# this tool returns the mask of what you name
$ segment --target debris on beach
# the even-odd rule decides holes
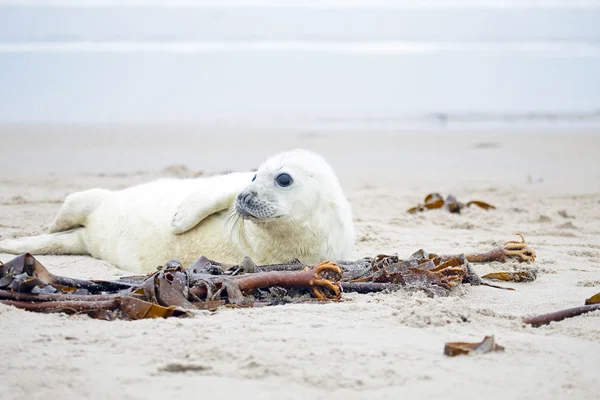
[[[445,344],[444,351],[444,355],[452,357],[459,355],[472,354],[483,354],[487,353],[492,352],[504,351],[504,347],[495,343],[494,335],[490,336],[486,336],[481,342],[474,343],[468,342],[450,342]]]
[[[585,300],[585,305],[587,305],[600,304],[600,293],[598,293]]]
[[[468,260],[473,263],[491,262],[495,261],[504,262],[510,259],[515,259],[522,262],[533,262],[536,258],[536,253],[528,247],[522,234],[516,233],[521,239],[521,241],[514,241],[514,240],[505,242],[503,246],[494,248],[487,252],[467,255]]]
[[[571,215],[565,210],[559,210],[558,213],[558,215],[564,218],[571,219],[575,218],[575,217]]]
[[[428,210],[444,208],[451,213],[455,213],[460,214],[461,210],[472,205],[475,205],[486,210],[491,209],[495,209],[496,207],[488,203],[477,200],[473,200],[466,203],[459,202],[456,197],[451,194],[444,199],[443,196],[438,193],[431,193],[426,196],[423,203],[411,208],[406,211],[409,213],[413,213],[422,212]]]
[[[341,301],[344,293],[351,292],[366,293],[402,290],[425,292],[430,297],[448,296],[456,287],[465,284],[478,285],[510,290],[515,289],[496,286],[486,282],[474,272],[470,263],[515,260],[522,263],[535,261],[535,252],[529,248],[523,238],[521,242],[510,241],[501,246],[482,253],[450,255],[438,255],[421,249],[404,260],[395,255],[379,255],[374,258],[367,257],[354,261],[328,261],[315,265],[306,265],[297,260],[286,264],[256,265],[248,256],[236,265],[222,263],[202,257],[186,268],[173,259],[152,274],[124,277],[114,281],[83,280],[53,275],[31,254],[23,254],[4,264],[0,263],[0,303],[35,312],[63,312],[69,314],[83,314],[103,320],[180,317],[193,316],[192,310],[216,310],[221,307],[259,307],[291,303]]]
[[[575,307],[561,310],[554,312],[524,318],[523,323],[534,327],[538,327],[549,324],[552,322],[558,322],[568,318],[575,317],[593,311],[600,310],[600,293],[598,293],[585,300],[584,306]]]
[[[495,272],[486,274],[482,276],[482,279],[496,280],[500,281],[511,282],[533,282],[537,278],[537,274],[538,270],[535,268],[531,269],[525,270],[524,271],[502,272]]]
[[[561,321],[565,319],[575,317],[593,311],[600,310],[600,304],[590,304],[588,305],[580,306],[549,313],[535,316],[531,317],[527,317],[523,319],[523,323],[534,327],[538,327],[549,324],[552,322],[556,322]]]

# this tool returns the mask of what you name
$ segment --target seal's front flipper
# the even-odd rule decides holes
[[[198,190],[188,195],[177,207],[171,221],[171,232],[177,235],[189,231],[205,219],[211,215],[228,209],[233,203],[238,194],[249,184],[252,182],[253,173],[243,172],[234,172],[229,174],[212,177],[203,181]]]
[[[203,220],[212,214],[225,210],[231,205],[232,200],[232,196],[223,196],[219,198],[212,196],[207,196],[207,192],[195,192],[186,197],[177,208],[173,216],[171,224],[171,231],[175,234],[181,234],[190,230],[200,223]]]
[[[13,239],[0,240],[0,253],[18,254],[29,253],[36,255],[81,255],[88,254],[85,247],[82,237],[82,228],[78,228],[68,231],[50,234],[45,234],[37,236],[24,237]]]
[[[251,182],[252,174],[244,173],[230,173],[230,174],[207,179],[199,190],[188,195],[177,207],[173,215],[171,225],[171,232],[175,234],[182,234],[192,229],[205,219],[211,215],[228,209],[233,204],[238,193]]]

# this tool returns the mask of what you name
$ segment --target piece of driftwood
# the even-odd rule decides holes
[[[565,309],[554,312],[523,318],[523,323],[530,325],[534,327],[538,327],[549,324],[552,322],[556,322],[581,315],[593,311],[600,310],[600,293],[598,293],[585,300],[584,305],[582,306]]]
[[[402,290],[423,291],[430,296],[447,296],[454,288],[463,284],[495,286],[484,281],[473,270],[470,261],[491,260],[503,262],[512,259],[521,262],[529,262],[535,260],[535,253],[522,242],[509,242],[488,252],[468,255],[437,255],[420,249],[404,261],[396,255],[379,255],[373,258],[368,257],[353,261],[329,261],[316,265],[306,265],[297,260],[288,264],[268,265],[256,265],[250,258],[245,258],[237,265],[220,263],[201,256],[193,265],[185,267],[175,260],[170,261],[153,273],[145,276],[132,276],[113,281],[83,280],[53,275],[30,254],[23,254],[0,266],[0,303],[38,312],[64,312],[70,314],[86,314],[96,318],[111,320],[116,319],[163,318],[175,316],[190,316],[190,310],[213,310],[223,306],[242,307],[271,305],[311,301],[339,301],[345,292],[365,293]]]
[[[575,317],[593,311],[600,310],[600,304],[591,304],[562,310],[545,314],[524,318],[523,322],[534,327],[539,327],[548,324],[552,322],[557,322],[569,318]]]

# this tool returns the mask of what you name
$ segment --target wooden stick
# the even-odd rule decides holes
[[[55,279],[52,283],[64,286],[85,289],[91,292],[97,292],[115,291],[132,288],[132,287],[136,288],[140,285],[122,282],[110,281],[95,281],[78,279],[55,275],[51,276]]]
[[[22,293],[0,290],[0,299],[23,301],[65,301],[100,301],[111,300],[119,296],[125,296],[123,295],[116,294],[94,295],[78,295],[59,293],[46,294]]]
[[[523,319],[523,323],[532,325],[533,327],[537,327],[548,324],[552,322],[556,322],[590,312],[597,310],[600,310],[600,304],[596,304],[594,305],[586,305],[567,309],[554,312],[526,318]]]
[[[101,301],[59,301],[37,302],[31,302],[12,300],[0,300],[0,303],[13,306],[30,311],[43,312],[53,312],[51,311],[71,313],[82,312],[96,310],[111,310],[119,307],[119,299],[115,298],[116,299]]]

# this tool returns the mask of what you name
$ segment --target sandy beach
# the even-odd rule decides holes
[[[394,252],[405,258],[420,248],[439,253],[484,251],[522,234],[537,254],[538,279],[531,283],[510,283],[516,292],[467,285],[446,298],[429,298],[421,293],[344,294],[342,303],[290,305],[252,309],[223,309],[197,312],[194,318],[106,322],[79,316],[31,313],[0,305],[0,329],[3,335],[0,357],[5,367],[1,399],[84,398],[164,399],[200,397],[282,399],[308,398],[551,399],[597,399],[600,392],[596,366],[600,357],[600,311],[537,328],[522,325],[521,317],[582,305],[585,299],[600,291],[600,135],[594,130],[522,130],[387,132],[338,132],[217,129],[209,126],[3,126],[0,130],[0,238],[43,233],[68,192],[95,187],[120,188],[166,176],[184,177],[254,168],[265,158],[281,150],[299,147],[315,150],[325,156],[337,172],[353,208],[358,235],[354,258]],[[102,261],[82,256],[38,256],[39,260],[53,273],[75,277],[111,279],[127,274]],[[480,199],[496,206],[496,210],[467,209],[460,216],[440,210],[414,215],[405,212],[431,192],[454,195],[460,200]],[[452,358],[443,355],[444,342],[453,341],[478,341],[493,334],[505,352]],[[522,269],[522,263],[475,264],[477,273]],[[14,256],[0,253],[0,261],[7,262]]]

